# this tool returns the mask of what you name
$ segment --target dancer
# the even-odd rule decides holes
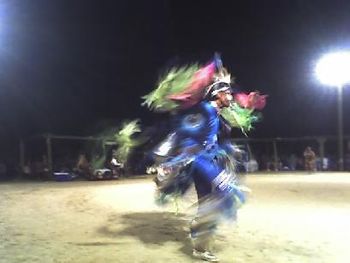
[[[173,117],[173,130],[154,152],[158,163],[157,169],[158,173],[155,179],[157,185],[158,197],[157,201],[162,204],[167,202],[171,196],[182,196],[194,182],[198,198],[198,210],[197,214],[190,224],[190,234],[193,245],[193,256],[211,262],[215,262],[219,259],[212,253],[211,245],[217,224],[224,218],[235,219],[237,209],[245,200],[245,196],[235,174],[234,146],[229,141],[232,126],[240,128],[244,133],[252,128],[252,123],[258,120],[255,110],[261,110],[265,105],[266,97],[254,92],[247,94],[233,94],[231,87],[231,77],[223,66],[220,58],[217,54],[212,62],[205,66],[201,67],[194,65],[171,70],[159,83],[158,87],[152,92],[144,97],[144,105],[157,112],[170,112]]]

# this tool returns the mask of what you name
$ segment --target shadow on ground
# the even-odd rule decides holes
[[[113,238],[119,238],[123,236],[135,237],[145,244],[162,246],[167,242],[178,242],[182,244],[180,251],[187,255],[192,255],[191,247],[191,243],[188,237],[188,221],[183,214],[176,214],[168,212],[137,212],[139,213],[117,214],[110,216],[106,225],[101,227],[97,231],[101,235]]]

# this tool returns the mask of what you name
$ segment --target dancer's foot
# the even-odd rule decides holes
[[[196,258],[204,260],[210,262],[219,262],[219,260],[215,255],[208,251],[199,251],[195,249],[193,249],[193,256]]]

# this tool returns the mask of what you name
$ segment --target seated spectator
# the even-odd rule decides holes
[[[91,176],[91,167],[85,155],[86,154],[80,154],[78,160],[77,164],[76,165],[75,170],[78,174],[88,178],[92,177]]]

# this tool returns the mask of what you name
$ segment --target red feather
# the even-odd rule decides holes
[[[190,84],[188,86],[183,92],[176,94],[170,95],[168,98],[180,104],[182,108],[187,108],[192,106],[196,104],[202,100],[205,92],[206,87],[212,82],[215,72],[215,63],[210,63],[200,69],[194,74]]]
[[[266,106],[266,101],[267,95],[260,95],[258,91],[254,91],[256,92],[251,92],[248,94],[243,93],[239,93],[235,94],[234,98],[237,103],[242,107],[250,109],[254,109],[261,110]]]

